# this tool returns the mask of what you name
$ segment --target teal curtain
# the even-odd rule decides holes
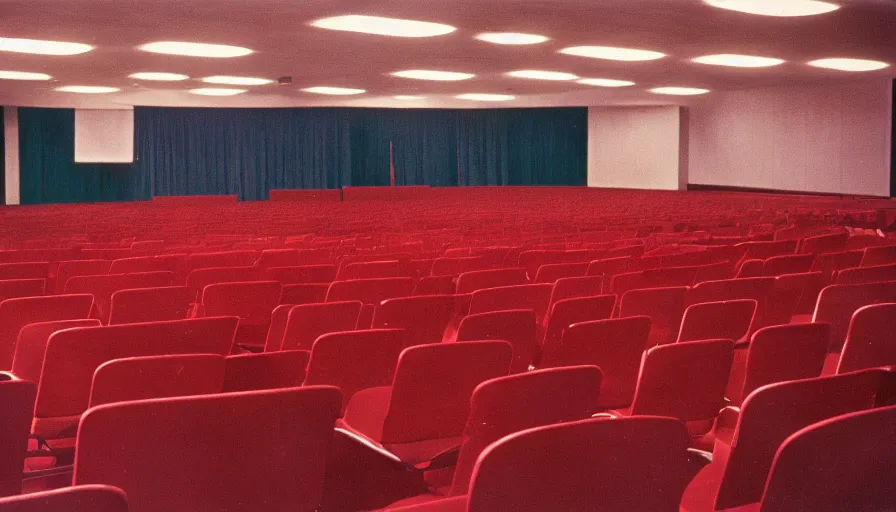
[[[22,204],[123,201],[149,199],[147,183],[139,168],[130,164],[75,164],[74,159],[74,109],[19,108],[20,191]]]

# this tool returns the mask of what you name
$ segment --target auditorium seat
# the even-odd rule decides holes
[[[100,319],[104,324],[108,324],[112,294],[117,291],[127,289],[173,286],[174,273],[161,271],[126,274],[115,274],[71,277],[65,285],[65,294],[92,294],[94,299],[91,317]]]
[[[42,296],[46,294],[47,284],[47,279],[4,279],[0,281],[0,302],[8,299],[17,298]]]
[[[508,374],[512,356],[512,348],[508,342],[484,341],[419,346],[406,349],[401,353],[391,386],[371,388],[357,392],[350,400],[343,418],[336,425],[386,450],[405,463],[411,465],[425,463],[446,450],[456,448],[461,444],[464,425],[470,409],[470,398],[475,387],[486,380]]]
[[[86,294],[66,295],[9,299],[0,302],[0,368],[7,369],[11,368],[16,348],[16,344],[20,330],[28,324],[62,320],[85,319],[89,316],[93,302],[93,296]]]
[[[413,295],[417,296],[432,295],[452,295],[456,293],[456,285],[454,280],[454,276],[448,275],[444,276],[424,276],[418,281],[414,289]]]
[[[278,352],[238,354],[226,357],[223,387],[223,392],[246,391],[283,388],[302,386],[309,358],[309,352],[304,350],[283,350]]]
[[[149,256],[130,257],[112,261],[111,266],[108,270],[110,274],[133,273],[164,271],[177,273],[184,264],[187,258],[187,254],[179,253],[172,254],[164,254]]]
[[[631,268],[636,263],[632,257],[628,256],[609,258],[591,261],[588,266],[585,275],[590,276],[604,276],[607,283],[609,283],[613,276],[628,272]]]
[[[635,393],[642,356],[647,346],[651,322],[649,318],[642,315],[628,318],[591,321],[573,324],[565,330],[559,344],[552,346],[546,346],[541,364],[542,368],[582,365],[592,365],[600,367],[603,375],[599,404],[601,410],[612,408],[628,408],[631,404]]]
[[[583,297],[562,300],[552,304],[548,314],[545,318],[543,326],[543,334],[538,341],[541,348],[559,343],[564,330],[568,328],[571,324],[596,320],[608,319],[612,317],[617,298],[615,295],[597,295],[599,296]]]
[[[860,284],[887,281],[896,281],[896,264],[887,264],[875,266],[864,266],[855,268],[840,270],[835,277],[834,284]]]
[[[309,387],[161,399],[111,404],[90,409],[81,420],[77,442],[73,482],[77,485],[103,483],[121,488],[126,494],[131,512],[188,512],[283,510],[312,512],[320,507],[327,453],[341,398],[337,389],[330,387]],[[284,414],[284,411],[302,411],[302,414]]]
[[[549,303],[553,304],[560,300],[601,295],[603,288],[605,279],[600,276],[588,276],[584,277],[560,278],[554,283]]]
[[[716,428],[716,440],[712,462],[701,470],[689,485],[682,501],[683,511],[692,512],[731,509],[759,501],[776,452],[781,444],[798,430],[817,422],[842,414],[872,408],[884,371],[874,370],[842,375],[778,383],[762,387],[747,397],[740,409],[725,409]]]
[[[286,285],[282,286],[281,299],[281,304],[289,304],[298,305],[314,303],[321,303],[325,301],[330,284],[326,283],[318,284],[302,284]]]
[[[316,339],[325,334],[337,332],[351,331],[357,329],[359,317],[363,304],[359,301],[345,301],[299,305],[290,309],[281,341],[278,346],[280,350],[305,350],[310,351]]]
[[[533,283],[537,284],[542,283],[547,283],[554,284],[559,278],[576,277],[584,277],[589,267],[589,262],[579,262],[577,263],[545,264],[538,268],[534,278]]]
[[[246,266],[242,267],[213,267],[196,269],[190,272],[186,280],[185,284],[194,291],[194,300],[199,300],[205,287],[212,284],[244,282],[257,281],[261,279],[260,270],[253,266]]]
[[[224,382],[225,358],[216,354],[179,354],[125,358],[108,361],[97,367],[94,373],[90,392],[89,407],[110,403],[159,398],[220,393]]]
[[[886,245],[888,246],[872,247],[865,248],[862,252],[862,257],[859,266],[865,267],[891,264],[896,263],[896,245]]]
[[[109,273],[112,263],[110,260],[81,260],[63,261],[59,262],[55,276],[55,283],[53,289],[53,294],[60,294],[64,292],[65,285],[69,278],[84,275],[100,275]]]
[[[339,387],[343,395],[343,410],[355,394],[365,389],[392,385],[399,356],[405,343],[406,333],[400,329],[371,329],[323,334],[314,341],[303,385],[327,385]]]
[[[299,252],[295,249],[263,249],[254,265],[254,266],[260,269],[269,269],[275,267],[289,267],[299,265]]]
[[[510,373],[519,373],[528,371],[534,361],[537,349],[537,318],[532,310],[504,310],[468,315],[462,319],[458,328],[455,341],[461,342],[474,341],[497,340],[509,342],[513,349],[513,356],[510,368]]]
[[[240,251],[226,251],[201,253],[201,252],[189,254],[181,267],[181,272],[178,279],[184,282],[191,271],[204,268],[229,267],[253,267],[260,256],[260,251],[246,250]]]
[[[678,335],[677,342],[686,342],[699,340],[720,339],[729,339],[739,343],[747,340],[756,315],[757,301],[752,299],[741,299],[715,302],[699,303],[691,305],[686,309]]]
[[[407,268],[403,266],[401,261],[395,260],[387,260],[383,261],[372,261],[348,263],[342,267],[337,275],[337,280],[369,279],[403,277],[413,277],[408,275]]]
[[[510,435],[489,446],[477,461],[472,474],[469,494],[424,504],[394,509],[394,512],[489,512],[503,510],[518,512],[540,512],[560,509],[573,511],[598,510],[610,512],[635,511],[677,512],[682,493],[687,481],[687,432],[681,422],[670,418],[642,417],[611,420],[591,419],[534,428]]]
[[[804,238],[800,243],[798,252],[802,254],[817,254],[841,251],[845,249],[849,239],[849,233],[844,232],[820,235]]]
[[[685,311],[688,286],[676,287],[653,288],[630,290],[623,295],[620,303],[618,317],[623,318],[639,316],[648,316],[651,320],[650,334],[646,349],[653,346],[674,343],[677,339]]]
[[[202,292],[198,317],[236,316],[240,319],[236,342],[240,346],[263,349],[266,336],[271,319],[271,313],[280,303],[281,285],[274,281],[255,281],[253,282],[234,282],[211,284],[205,287]]]
[[[124,492],[117,488],[103,485],[79,485],[71,487],[33,493],[5,498],[0,498],[0,509],[4,512],[129,512],[128,502]]]
[[[414,283],[412,278],[402,277],[394,278],[360,279],[355,280],[337,281],[330,284],[326,297],[326,302],[359,301],[366,305],[375,305],[387,299],[412,296]]]
[[[812,322],[825,322],[831,324],[831,341],[828,348],[829,353],[840,353],[844,344],[849,324],[855,311],[864,306],[882,303],[896,302],[896,281],[849,285],[834,285],[824,288],[818,296],[817,304],[812,318]]]
[[[109,325],[185,319],[189,317],[195,296],[191,288],[184,286],[172,286],[170,287],[146,288],[119,290],[112,294],[109,319]]]
[[[18,379],[27,380],[34,382],[39,382],[48,340],[53,333],[61,330],[79,327],[94,327],[102,325],[97,319],[79,319],[77,320],[62,320],[32,323],[22,326],[18,334],[11,371]]]
[[[795,317],[802,318],[808,316],[807,321],[815,307],[818,295],[827,283],[828,279],[822,271],[796,274],[785,274],[777,277],[769,295],[768,301],[764,316],[759,321],[757,327],[764,327],[774,325],[781,325],[791,323]]]
[[[0,263],[0,280],[19,279],[46,279],[49,275],[50,264],[47,262],[22,262],[18,263]]]
[[[836,369],[836,373],[844,373],[877,367],[896,366],[896,330],[893,325],[896,315],[896,303],[884,303],[861,307],[856,310],[852,315],[841,354]]]
[[[291,266],[275,267],[268,267],[262,275],[263,279],[278,281],[283,285],[317,283],[332,283],[336,278],[337,266],[330,264],[319,264],[317,265]]]
[[[428,295],[384,300],[377,308],[374,315],[373,328],[378,329],[401,329],[405,330],[404,343],[404,348],[421,344],[440,343],[445,335],[448,328],[455,316],[456,302],[454,295]]]
[[[516,309],[529,309],[535,312],[536,318],[536,325],[541,325],[548,311],[550,299],[553,291],[553,285],[547,284],[533,284],[529,285],[506,286],[482,289],[473,292],[470,303],[469,314],[473,314]]]
[[[461,294],[472,293],[479,290],[492,288],[527,284],[528,280],[526,274],[526,270],[522,267],[515,267],[513,268],[508,268],[489,270],[484,270],[464,272],[457,277],[456,284],[456,293]]]
[[[610,287],[610,292],[622,296],[626,291],[637,289],[682,286],[692,286],[696,278],[698,267],[668,267],[614,275]]]
[[[36,383],[22,380],[0,380],[0,410],[2,410],[2,428],[0,428],[0,497],[16,495],[22,492],[22,475],[25,462],[31,419],[36,393]],[[4,500],[0,499],[0,510],[5,510],[2,504]]]

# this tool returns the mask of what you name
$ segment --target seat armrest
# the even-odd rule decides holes
[[[13,372],[7,371],[0,371],[0,381],[10,381],[21,380],[12,373]]]
[[[715,422],[714,430],[717,430],[725,428],[734,430],[739,420],[740,408],[733,406],[728,406],[721,410]]]

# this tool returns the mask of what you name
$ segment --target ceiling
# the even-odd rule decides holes
[[[870,77],[892,77],[896,72],[896,0],[832,0],[843,7],[829,14],[795,18],[757,16],[711,7],[697,0],[0,0],[0,36],[79,42],[97,46],[92,52],[71,56],[47,56],[0,52],[0,69],[52,74],[54,82],[0,81],[0,105],[111,107],[118,105],[271,106],[501,107],[510,106],[657,104],[688,102],[683,98],[650,94],[647,89],[663,86],[701,87],[717,91]],[[344,14],[365,14],[445,23],[459,28],[454,33],[430,38],[399,38],[326,30],[308,25],[313,19]],[[256,53],[227,60],[158,55],[135,50],[137,45],[162,40],[189,41],[247,46]],[[247,94],[221,98],[196,96],[185,91],[205,85],[195,79],[211,75],[231,75],[271,78],[293,76],[293,85],[252,86]],[[558,54],[560,48],[579,45],[616,46],[661,51],[669,56],[648,62],[617,62]],[[578,84],[507,77],[503,73],[521,69],[563,71],[589,78],[608,78],[635,81],[636,86],[612,89]],[[691,58],[720,52],[783,58],[786,64],[764,69],[729,68],[692,63]],[[856,73],[817,69],[804,64],[812,59],[846,57],[882,60],[894,65],[879,71]],[[475,34],[491,30],[541,34],[551,38],[547,43],[528,46],[493,45],[474,39]],[[432,69],[475,73],[477,77],[456,83],[402,79],[388,73],[406,69]],[[143,71],[183,73],[195,78],[184,82],[136,82],[127,75]],[[300,91],[309,86],[337,86],[367,89],[365,94],[351,97],[321,96]],[[61,85],[97,85],[121,87],[121,92],[103,95],[83,95],[53,91]],[[516,95],[516,100],[499,103],[480,103],[454,99],[460,93],[496,93]],[[392,99],[393,95],[423,95],[427,99],[409,102]]]

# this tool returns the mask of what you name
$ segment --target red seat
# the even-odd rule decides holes
[[[460,445],[466,419],[469,415],[471,395],[476,386],[489,379],[508,374],[513,348],[506,342],[486,341],[417,346],[406,349],[400,355],[392,386],[371,388],[357,392],[350,400],[344,418],[337,425],[383,447],[408,464],[426,462],[447,449],[453,449]]]
[[[757,301],[752,299],[744,299],[717,302],[699,303],[689,306],[685,311],[677,341],[682,342],[715,339],[729,339],[737,342],[745,341],[748,337],[756,315]]]
[[[263,249],[255,265],[255,266],[261,269],[268,269],[276,267],[287,267],[299,265],[299,251],[295,249]]]
[[[397,512],[491,512],[495,511],[540,512],[551,510],[586,511],[598,510],[610,512],[637,511],[677,512],[682,494],[687,482],[687,432],[681,422],[668,418],[643,417],[613,420],[591,419],[529,429],[506,437],[488,447],[478,460],[473,471],[469,495],[393,510]]]
[[[0,302],[11,298],[34,297],[46,295],[47,279],[5,279],[0,281]]]
[[[161,287],[173,285],[174,274],[170,272],[146,272],[144,273],[99,275],[93,276],[78,276],[70,278],[65,285],[65,294],[92,294],[94,299],[91,317],[100,319],[104,324],[108,323],[111,304],[111,298],[114,292],[126,289]]]
[[[815,236],[804,238],[800,243],[798,252],[802,254],[817,254],[841,251],[845,249],[848,243],[850,237],[848,232],[844,231],[842,232]]]
[[[35,297],[10,299],[0,302],[0,368],[7,369],[11,368],[16,348],[16,344],[20,330],[25,326],[33,323],[63,320],[84,319],[88,317],[93,303],[92,295],[81,295],[71,295]]]
[[[605,280],[608,284],[613,276],[628,272],[635,263],[634,257],[626,256],[621,257],[609,258],[591,261],[587,267],[586,276],[606,276]]]
[[[436,259],[433,264],[431,271],[431,275],[440,277],[445,276],[455,277],[463,273],[478,270],[488,270],[494,266],[483,256],[463,256],[461,257],[441,257]]]
[[[611,293],[622,295],[629,290],[651,288],[686,286],[692,286],[695,281],[698,267],[670,267],[615,275],[611,282],[610,289]]]
[[[275,352],[280,350],[288,319],[289,311],[296,305],[290,304],[280,304],[272,311],[271,320],[265,341],[264,352]]]
[[[107,405],[91,409],[84,416],[79,427],[73,480],[75,484],[105,483],[121,488],[127,495],[131,512],[200,512],[223,511],[289,510],[311,512],[319,508],[322,496],[326,457],[341,399],[338,390],[329,386],[160,399]],[[284,414],[284,411],[301,411],[301,414]]]
[[[449,326],[455,315],[456,301],[454,295],[430,295],[390,299],[383,301],[376,310],[373,323],[373,328],[403,329],[405,333],[404,342],[406,347],[441,342]]]
[[[601,295],[604,281],[604,278],[599,276],[595,277],[584,277],[562,278],[557,280],[554,284],[551,295],[550,304],[553,304],[560,300],[582,297]]]
[[[896,366],[896,330],[893,325],[896,315],[896,302],[860,307],[852,316],[846,336],[846,340],[835,373],[845,373],[875,367]]]
[[[63,293],[65,285],[68,279],[75,276],[88,275],[100,275],[109,273],[112,263],[110,260],[75,260],[71,261],[60,261],[56,270],[55,283],[53,294],[59,294]]]
[[[837,273],[834,284],[858,284],[879,282],[886,281],[896,281],[896,263],[876,266],[866,266],[855,268],[841,270]]]
[[[225,361],[223,356],[214,354],[179,354],[173,355],[150,356],[116,359],[103,363],[95,370],[90,393],[89,407],[110,403],[156,398],[221,393],[224,377]]]
[[[335,281],[337,268],[335,265],[325,264],[314,265],[283,267],[271,267],[266,269],[263,275],[264,279],[277,281],[284,285],[318,283],[330,283]]]
[[[763,260],[761,266],[757,275],[744,275],[745,267],[741,266],[741,272],[737,277],[774,277],[785,274],[805,273],[810,271],[815,260],[815,256],[811,254],[791,254],[787,255],[776,256]]]
[[[405,334],[401,329],[374,329],[361,331],[335,332],[322,335],[314,341],[307,372],[304,381],[304,385],[332,385],[341,389],[343,396],[343,408],[347,406],[354,394],[365,389],[390,385],[393,380],[398,359],[403,347]]]
[[[113,260],[107,273],[113,274],[151,272],[163,271],[170,272],[179,272],[187,258],[187,254],[165,254],[163,255],[133,257]]]
[[[513,357],[509,373],[518,373],[527,371],[534,362],[537,344],[537,320],[532,310],[505,310],[469,315],[462,319],[457,331],[456,340],[460,342],[471,341],[497,340],[509,342],[513,348]]]
[[[850,285],[834,285],[824,288],[819,295],[812,322],[823,322],[831,324],[831,341],[828,351],[834,353],[838,353],[843,349],[849,324],[855,311],[864,306],[882,303],[889,303],[896,302],[896,281]]]
[[[794,433],[809,425],[840,414],[874,407],[874,399],[882,378],[883,371],[869,371],[830,377],[825,377],[772,384],[758,389],[745,399],[738,415],[734,409],[726,409],[716,427],[716,441],[712,463],[702,469],[689,485],[682,502],[683,509],[689,512],[705,510],[724,510],[759,501],[776,451],[781,444]],[[727,412],[734,412],[729,419]]]
[[[647,348],[658,345],[674,343],[677,339],[686,305],[687,287],[676,287],[652,288],[627,291],[622,297],[620,304],[618,317],[622,318],[638,316],[648,316],[651,320],[650,335]]]
[[[360,301],[366,305],[375,305],[387,299],[412,296],[414,285],[413,278],[398,277],[397,278],[361,279],[353,280],[337,281],[329,285],[325,302]]]
[[[109,325],[185,319],[189,317],[195,295],[190,287],[174,287],[144,288],[121,290],[112,293],[109,320]]]
[[[98,319],[79,319],[77,320],[63,320],[33,323],[23,326],[19,332],[11,371],[17,378],[34,382],[39,382],[48,340],[53,333],[61,330],[79,327],[92,327],[101,325]]]
[[[208,285],[203,289],[201,304],[201,317],[236,316],[240,319],[236,341],[238,345],[263,348],[270,323],[273,310],[280,304],[281,286],[278,282],[272,281],[221,283]]]
[[[821,374],[824,365],[830,334],[830,325],[822,323],[799,324],[774,326],[758,330],[751,338],[748,348],[737,350],[726,396],[737,406],[752,392],[762,386],[779,382],[817,377]]]
[[[0,510],[8,512],[129,512],[127,500],[123,491],[114,487],[101,485],[80,485],[72,487],[33,493],[0,499]]]
[[[227,357],[225,363],[225,374],[223,384],[223,391],[228,392],[272,389],[302,386],[309,358],[309,352],[304,350],[282,350],[282,351],[259,354],[240,354]]]
[[[785,240],[781,241],[755,241],[740,243],[736,245],[743,253],[742,260],[756,259],[760,259],[764,260],[775,256],[795,254],[799,240]]]
[[[305,350],[310,351],[316,339],[325,334],[339,332],[357,330],[359,317],[363,304],[359,301],[346,301],[344,302],[332,302],[317,304],[310,304],[295,306],[289,310],[286,325],[282,339],[279,345],[279,350]]]
[[[426,276],[421,278],[418,282],[414,290],[414,296],[433,295],[452,295],[456,293],[456,286],[453,276],[448,275],[446,276]]]
[[[49,262],[21,262],[19,263],[0,263],[0,280],[21,279],[46,279],[49,275]]]
[[[36,383],[20,380],[6,380],[0,382],[0,408],[3,412],[2,423],[0,430],[0,497],[5,496],[16,495],[22,492],[22,476],[28,442],[31,419],[36,393]],[[0,510],[6,510],[2,504],[4,500],[0,499]]]
[[[524,251],[519,255],[518,262],[519,266],[524,268],[529,279],[534,281],[537,271],[542,266],[548,264],[573,263],[578,262],[586,262],[584,251],[546,250],[537,249]]]
[[[546,264],[538,268],[534,278],[533,283],[555,283],[558,279],[572,277],[584,277],[589,267],[589,262],[580,262],[577,263]]]
[[[774,325],[781,325],[790,323],[795,315],[811,314],[814,309],[818,294],[824,287],[827,279],[822,271],[797,274],[787,274],[776,277],[775,282],[769,295],[765,314],[760,320],[760,324],[756,327],[764,327]]]
[[[114,359],[155,355],[205,353],[227,355],[232,347],[238,319],[234,317],[211,318],[98,327],[85,327],[56,332],[49,338],[34,413],[33,433],[49,439],[72,437],[80,414],[87,409],[94,371],[101,364]]]
[[[471,271],[460,274],[457,279],[456,293],[460,294],[471,293],[479,290],[498,287],[502,287],[527,284],[528,280],[525,269],[521,267],[509,268],[490,270]]]
[[[611,318],[615,307],[617,297],[613,295],[600,295],[589,297],[584,297],[562,300],[552,304],[550,311],[544,322],[544,335],[540,342],[541,348],[552,346],[559,343],[564,330],[568,328],[571,324]]]
[[[508,286],[483,289],[473,292],[470,304],[469,314],[473,314],[516,309],[529,309],[535,312],[537,325],[541,325],[548,311],[553,286],[549,284],[533,284],[529,285]]]
[[[187,277],[186,281],[186,285],[194,291],[194,300],[200,299],[202,292],[206,286],[213,284],[257,281],[261,279],[260,275],[261,271],[257,268],[253,266],[246,266],[244,267],[220,267],[202,268],[191,271]]]
[[[298,305],[324,302],[330,285],[325,282],[320,284],[303,284],[285,285],[282,287],[281,300],[281,304],[287,304]]]
[[[862,253],[861,261],[859,266],[865,267],[891,264],[896,263],[896,245],[887,245],[889,246],[871,247],[865,248]]]
[[[188,255],[181,266],[181,272],[178,279],[185,280],[191,271],[204,268],[235,267],[253,267],[260,256],[260,252],[251,250],[242,250],[238,251],[227,251],[203,253],[193,253]]]
[[[337,279],[342,280],[367,279],[383,278],[408,277],[407,272],[400,261],[396,260],[386,260],[384,261],[370,261],[349,263],[343,266],[337,276]]]
[[[893,426],[896,421],[896,406],[846,414],[817,423],[797,432],[783,443],[777,453],[761,501],[760,510],[771,512],[787,512],[797,510],[810,510],[820,512],[832,512],[850,510],[891,510],[896,497],[890,472],[896,453],[896,446],[893,442]]]

